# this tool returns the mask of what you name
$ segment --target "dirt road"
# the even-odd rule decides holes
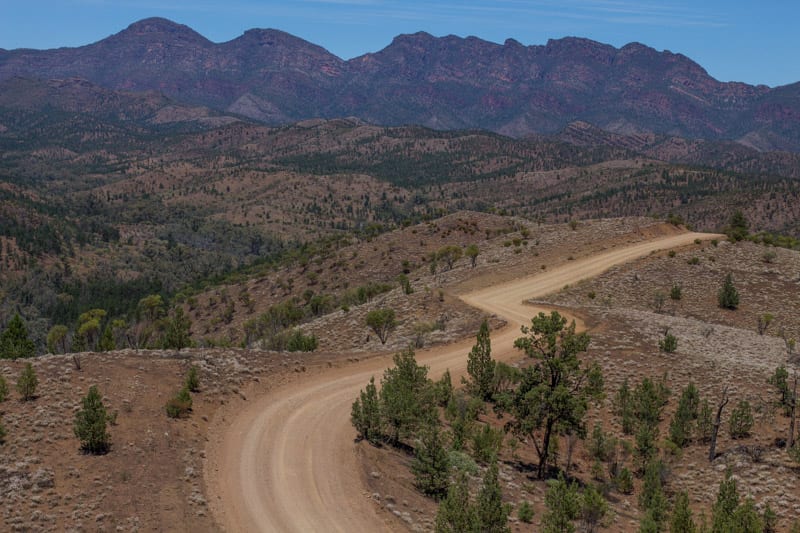
[[[380,514],[365,494],[359,475],[360,469],[354,450],[355,431],[349,421],[351,403],[373,374],[379,380],[383,370],[391,364],[391,356],[384,356],[330,371],[274,391],[253,401],[233,419],[223,439],[207,450],[205,473],[211,507],[218,522],[226,531],[325,532],[366,532],[403,530],[401,525]],[[596,276],[613,266],[645,256],[653,251],[691,244],[696,238],[709,239],[717,236],[687,233],[613,249],[581,260],[573,261],[536,275],[472,292],[461,297],[465,302],[506,319],[509,324],[501,330],[492,332],[493,357],[507,361],[519,355],[513,347],[513,340],[520,336],[519,325],[528,323],[538,309],[522,303],[526,299],[544,296],[583,279]],[[418,361],[430,367],[430,376],[436,379],[448,368],[456,384],[466,372],[466,359],[474,338],[462,342],[416,353]]]

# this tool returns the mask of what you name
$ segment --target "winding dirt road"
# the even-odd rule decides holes
[[[353,443],[356,435],[349,421],[351,403],[373,374],[378,379],[391,363],[391,356],[385,356],[331,370],[273,391],[250,402],[232,421],[224,437],[207,451],[205,474],[210,503],[215,518],[224,530],[232,532],[366,532],[402,530],[402,525],[379,513],[365,496]],[[565,264],[536,275],[489,287],[460,296],[468,304],[505,318],[509,325],[492,333],[493,358],[507,361],[519,355],[512,345],[521,324],[529,324],[530,318],[540,310],[522,303],[525,299],[541,297],[584,279],[596,276],[613,266],[648,255],[653,251],[688,245],[698,238],[706,240],[717,236],[705,234],[685,233],[618,248]],[[448,368],[456,384],[466,372],[467,355],[475,339],[467,339],[461,342],[416,353],[417,360],[430,367],[430,376],[436,379]]]

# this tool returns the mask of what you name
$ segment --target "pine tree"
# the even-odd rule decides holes
[[[696,533],[697,529],[692,517],[692,513],[689,504],[688,493],[682,490],[676,497],[674,506],[670,521],[669,533]]]
[[[435,533],[463,533],[475,531],[477,525],[476,521],[475,510],[470,501],[467,476],[463,471],[457,475],[455,482],[450,485],[445,498],[440,505],[436,516],[435,527]]]
[[[687,443],[691,435],[691,430],[693,422],[697,419],[698,415],[699,395],[694,383],[689,383],[682,393],[678,407],[671,421],[669,431],[670,435],[670,439],[677,447],[684,447]]]
[[[379,395],[382,414],[385,422],[393,432],[390,436],[392,442],[396,444],[406,435],[414,432],[422,419],[430,413],[433,408],[433,391],[427,376],[428,368],[417,364],[413,349],[409,348],[394,355],[394,367],[385,370]]]
[[[359,433],[359,437],[365,439],[375,445],[383,435],[382,428],[380,403],[373,376],[370,380],[365,389],[360,392],[360,396],[354,401],[351,411],[351,422]]]
[[[582,497],[581,516],[587,533],[594,533],[601,522],[608,512],[608,504],[600,491],[598,491],[593,485],[588,485],[584,491]]]
[[[568,327],[566,318],[554,310],[549,316],[542,312],[532,319],[530,328],[524,326],[520,329],[527,336],[516,339],[515,346],[534,359],[536,363],[524,371],[522,381],[516,392],[513,402],[515,432],[531,437],[539,459],[538,477],[544,480],[551,448],[551,438],[559,432],[573,433],[583,437],[586,431],[584,418],[590,402],[598,399],[602,396],[603,380],[601,369],[596,364],[584,365],[577,355],[587,350],[591,338],[585,333],[576,333],[574,320]]]
[[[717,499],[712,508],[712,533],[727,533],[733,530],[733,517],[736,510],[739,505],[739,497],[735,479],[731,478],[730,471],[726,471],[725,478],[720,483]]]
[[[447,451],[442,441],[442,436],[436,420],[430,426],[423,434],[420,442],[415,451],[415,457],[412,463],[411,468],[415,478],[415,484],[422,492],[437,499],[444,497],[447,493],[449,482],[449,464]]]
[[[0,358],[10,359],[25,358],[32,357],[35,353],[35,344],[29,339],[27,329],[19,314],[15,314],[0,337]]]
[[[198,369],[196,365],[192,365],[187,373],[185,380],[185,385],[187,389],[191,392],[199,392],[199,382]]]
[[[557,480],[547,480],[548,487],[545,496],[545,502],[547,509],[543,516],[542,523],[542,532],[547,533],[572,533],[576,530],[573,521],[579,516],[581,500],[576,483],[567,483],[561,473]]]
[[[735,310],[739,304],[739,294],[733,283],[732,275],[728,272],[722,287],[718,293],[718,306],[724,309]]]
[[[35,398],[36,389],[38,385],[38,379],[31,363],[27,363],[20,376],[17,383],[17,389],[23,401],[29,401]]]
[[[492,395],[493,390],[495,362],[491,356],[491,346],[488,321],[484,320],[481,325],[477,337],[477,342],[473,347],[468,357],[467,369],[470,379],[468,386],[471,392],[478,397],[484,400],[490,400]]]
[[[490,464],[483,478],[483,484],[476,501],[476,512],[479,529],[482,533],[504,533],[511,532],[508,523],[509,508],[502,503],[502,492],[498,478],[498,463],[496,457]]]
[[[108,416],[100,394],[97,387],[93,385],[82,400],[83,409],[76,413],[74,423],[74,433],[81,443],[81,448],[86,452],[93,454],[101,454],[108,451],[110,444],[110,436],[106,431],[106,424],[108,420]]]
[[[191,320],[185,314],[182,307],[176,307],[170,320],[168,320],[166,330],[164,334],[163,345],[163,349],[174,349],[179,351],[191,345],[191,336],[190,332],[191,326]]]
[[[664,466],[660,460],[653,460],[646,466],[642,489],[639,498],[639,507],[648,514],[659,527],[666,521],[667,509],[667,501],[663,490],[662,477]]]

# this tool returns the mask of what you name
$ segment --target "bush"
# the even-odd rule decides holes
[[[482,431],[476,431],[473,435],[473,450],[475,459],[480,462],[485,464],[490,462],[498,455],[503,438],[503,434],[502,430],[496,430],[492,428],[487,424],[483,426]]]
[[[732,275],[728,273],[722,287],[718,293],[718,303],[720,308],[733,310],[737,309],[739,302],[739,293],[733,284]]]
[[[518,511],[518,517],[521,522],[526,523],[531,523],[534,517],[534,513],[533,506],[528,501],[524,501],[519,504]]]
[[[184,386],[175,396],[168,401],[165,407],[167,415],[171,418],[181,418],[187,415],[192,407],[192,399],[188,388]]]
[[[199,383],[198,368],[194,365],[192,365],[189,370],[186,377],[185,382],[185,387],[191,392],[199,392]]]
[[[658,345],[660,350],[667,353],[671,353],[676,351],[677,347],[677,338],[673,335],[667,330],[662,340],[659,341]]]
[[[633,483],[633,477],[631,471],[627,467],[623,467],[618,474],[614,479],[614,484],[618,492],[628,495],[633,493],[634,486]]]
[[[670,298],[673,300],[681,300],[682,296],[682,287],[680,284],[674,283],[670,291]]]
[[[735,439],[742,438],[749,436],[754,423],[752,412],[749,402],[745,400],[741,400],[731,413],[729,424],[729,430],[731,438]]]
[[[35,397],[36,389],[38,385],[38,379],[31,363],[27,363],[17,383],[17,389],[21,396],[23,401],[33,400]]]
[[[110,445],[110,436],[106,431],[106,424],[109,419],[105,407],[102,402],[102,398],[96,386],[92,385],[82,401],[83,409],[76,413],[73,427],[75,436],[80,440],[82,449],[87,453],[100,454],[107,452]]]

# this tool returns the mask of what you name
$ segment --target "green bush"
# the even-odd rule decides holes
[[[192,399],[189,391],[187,387],[183,387],[175,396],[168,401],[165,407],[167,415],[171,418],[181,418],[187,415],[191,411],[192,405]]]
[[[721,288],[718,293],[718,303],[720,308],[733,310],[737,309],[739,302],[739,294],[733,283],[732,276],[729,272]]]
[[[38,385],[38,379],[31,363],[27,363],[20,376],[17,383],[17,389],[23,401],[29,401],[35,398],[36,389]]]
[[[673,335],[667,331],[664,336],[662,340],[659,341],[658,345],[660,350],[667,353],[671,353],[676,351],[677,347],[677,338]]]
[[[198,368],[194,365],[192,365],[189,370],[186,377],[185,382],[185,387],[191,392],[199,392],[199,383]]]
[[[628,495],[633,493],[634,486],[633,483],[633,477],[631,471],[627,467],[623,467],[618,474],[614,479],[614,484],[618,492]]]
[[[534,513],[533,506],[528,501],[524,501],[519,504],[518,511],[518,517],[521,522],[526,523],[531,523],[534,517]]]
[[[752,412],[749,402],[745,400],[741,400],[731,413],[729,424],[729,430],[731,438],[735,439],[742,438],[749,436],[754,423]]]
[[[673,300],[681,300],[682,296],[682,287],[680,284],[674,283],[670,291],[670,298]]]

